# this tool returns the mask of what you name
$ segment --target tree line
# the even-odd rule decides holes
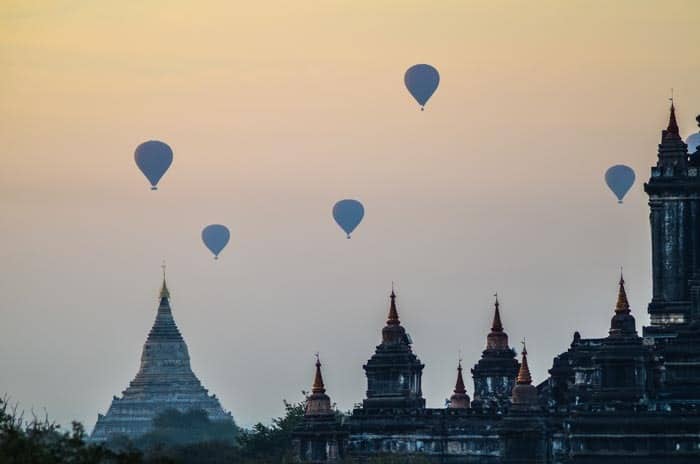
[[[167,410],[154,418],[152,431],[134,440],[124,436],[114,436],[108,442],[99,444],[89,443],[84,427],[78,422],[72,422],[71,430],[65,430],[45,416],[40,418],[33,413],[27,418],[5,399],[0,399],[0,463],[7,464],[238,464],[286,464],[295,462],[292,445],[292,433],[304,416],[304,402],[291,403],[284,400],[285,412],[281,417],[273,419],[270,425],[259,423],[249,429],[239,428],[233,421],[225,423],[210,421],[204,410],[181,411]],[[402,456],[387,456],[370,459],[366,464],[420,464],[429,462],[423,458]],[[349,464],[356,462],[349,458],[342,463]]]

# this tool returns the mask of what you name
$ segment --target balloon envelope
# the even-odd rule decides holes
[[[618,203],[622,203],[622,200],[633,184],[635,179],[635,173],[630,167],[623,165],[615,165],[608,169],[605,174],[605,179],[608,186],[616,196],[618,200]]]
[[[688,153],[690,154],[694,154],[700,147],[700,133],[696,133],[692,134],[687,138],[686,143],[688,147]]]
[[[437,69],[430,65],[426,64],[416,64],[408,69],[405,74],[404,79],[405,84],[408,90],[421,106],[424,107],[439,85],[440,77]]]
[[[344,199],[336,203],[333,208],[333,216],[336,222],[347,235],[348,240],[351,234],[360,223],[362,221],[364,214],[364,207],[359,201],[351,199]]]
[[[171,165],[173,158],[173,153],[170,147],[165,143],[158,141],[147,141],[137,147],[134,155],[136,163],[139,168],[150,182],[153,190],[157,189],[156,185]]]
[[[218,259],[219,254],[227,244],[230,238],[230,234],[229,230],[226,226],[218,224],[213,224],[205,227],[202,231],[202,239],[205,245],[214,255],[215,259]]]

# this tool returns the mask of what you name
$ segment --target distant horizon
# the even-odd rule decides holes
[[[0,259],[0,391],[26,410],[44,411],[64,427],[76,419],[90,429],[137,372],[143,343],[155,316],[162,264],[165,259],[174,317],[188,345],[194,373],[242,427],[282,415],[284,399],[296,402],[313,381],[314,352],[321,352],[328,395],[344,411],[364,398],[367,383],[362,368],[380,341],[392,285],[395,281],[399,315],[425,368],[422,388],[429,407],[442,407],[453,389],[460,350],[465,370],[478,362],[491,324],[494,294],[498,292],[504,328],[514,349],[526,337],[534,383],[545,380],[553,358],[568,348],[575,330],[585,337],[606,336],[613,311],[621,266],[638,329],[650,323],[646,308],[651,298],[649,208],[644,190],[668,116],[671,87],[682,138],[699,131],[694,117],[700,113],[696,32],[700,3],[681,0],[663,3],[515,2],[359,2],[236,4],[213,0],[192,4],[159,0],[111,8],[83,0],[57,0],[50,4],[12,1],[0,7],[0,54],[6,70],[0,82],[0,160]],[[154,190],[133,159],[137,145],[149,140],[162,140],[173,149],[173,162]],[[439,69],[440,84],[423,111],[404,86],[404,72],[420,62]],[[362,201],[365,215],[349,241],[332,217],[334,203],[347,198]],[[605,184],[605,170],[619,163],[633,168],[636,181],[621,205]],[[231,238],[216,261],[202,242],[202,229],[209,224],[226,224]],[[465,372],[466,392],[473,397],[471,375]]]

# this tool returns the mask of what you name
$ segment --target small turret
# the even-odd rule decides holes
[[[382,339],[384,344],[392,344],[401,343],[410,344],[410,339],[407,337],[405,329],[401,326],[396,303],[396,295],[392,287],[392,290],[390,296],[390,306],[386,324],[382,331]]]
[[[518,364],[514,350],[508,346],[508,335],[505,333],[501,318],[499,301],[497,293],[495,297],[491,329],[486,338],[486,348],[477,364],[471,370],[474,382],[474,397],[470,407],[477,409],[486,409],[491,408],[506,409],[510,402],[511,393],[514,385],[514,381],[518,371]]]
[[[516,384],[512,392],[512,402],[514,406],[523,407],[538,407],[538,396],[536,387],[532,385],[532,380],[527,359],[527,349],[524,341],[520,368],[516,380]]]
[[[497,294],[495,295],[494,310],[494,314],[491,331],[487,336],[487,349],[500,350],[505,350],[509,349],[508,344],[508,336],[504,331],[500,314],[500,305]]]
[[[368,386],[365,399],[363,401],[363,408],[412,407],[424,408],[426,402],[422,397],[421,380],[423,365],[418,358],[412,351],[412,342],[404,327],[400,323],[396,301],[396,295],[392,288],[390,296],[390,304],[388,316],[386,323],[382,330],[382,343],[377,346],[374,354],[363,367],[366,373]]]
[[[621,272],[619,283],[617,303],[616,302],[615,313],[611,320],[611,326],[609,332],[610,336],[637,336],[635,321],[634,317],[630,313],[630,306],[627,297],[625,287],[625,281]]]
[[[305,415],[323,415],[332,414],[330,399],[326,392],[322,376],[320,359],[318,353],[316,356],[316,368],[314,380],[312,387],[312,394],[307,398],[306,402]]]
[[[454,409],[465,409],[469,408],[470,404],[470,399],[466,392],[462,374],[462,370],[461,359],[460,359],[458,364],[457,373],[457,378],[455,387],[454,392],[450,399],[449,408]]]
[[[685,171],[688,165],[688,160],[687,147],[680,135],[675,112],[675,106],[673,100],[671,102],[669,120],[667,128],[662,131],[661,143],[658,148],[658,157],[657,166],[661,171],[661,175],[665,177],[674,176],[685,176]]]

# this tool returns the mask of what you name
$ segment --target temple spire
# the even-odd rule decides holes
[[[668,126],[666,130],[669,134],[679,135],[679,129],[676,118],[675,111],[675,107],[673,97],[671,97],[671,103],[669,121]]]
[[[618,297],[615,310],[616,313],[630,313],[630,306],[627,297],[625,287],[625,283],[622,272],[621,273],[619,283]]]
[[[390,307],[387,321],[387,325],[399,325],[400,323],[397,309],[395,299],[396,299],[396,295],[393,289],[393,284],[392,286],[392,291],[390,295]]]
[[[500,314],[500,303],[497,294],[494,294],[495,299],[494,306],[494,313],[491,330],[487,337],[487,349],[503,351],[509,349],[508,344],[508,337],[504,330]]]
[[[454,409],[465,409],[470,407],[470,398],[467,394],[463,379],[461,362],[462,362],[461,355],[458,363],[457,374],[457,378],[453,394],[450,398],[449,403],[449,408]]]
[[[625,288],[625,281],[621,271],[620,279],[618,285],[618,296],[613,316],[611,320],[611,324],[609,332],[610,335],[615,337],[622,336],[636,336],[635,320],[631,313],[629,304]]]
[[[517,380],[517,385],[531,385],[532,380],[527,360],[527,351],[525,342],[523,339],[522,345],[523,345],[521,365],[518,373]]]
[[[167,287],[166,280],[166,266],[164,261],[162,265],[161,265],[163,277],[162,286],[160,292],[160,298],[163,299],[169,299],[170,297],[169,291]]]
[[[460,358],[457,371],[458,371],[456,383],[454,391],[454,393],[459,394],[465,394],[466,392],[465,385],[463,379],[462,371],[461,358]]]
[[[529,368],[527,358],[527,350],[525,340],[522,341],[523,346],[521,363],[519,371],[516,379],[516,383],[512,391],[512,400],[513,406],[510,412],[514,412],[538,409],[538,395],[537,388],[532,383],[532,379]]]
[[[492,332],[502,332],[503,328],[501,320],[499,307],[500,307],[497,293],[493,295],[495,298],[494,308],[495,306],[494,312],[494,316],[491,328]]]
[[[321,365],[319,355],[320,354],[316,353],[315,373],[314,382],[312,386],[312,393],[307,397],[305,409],[305,416],[311,416],[328,415],[333,413],[329,396],[324,392],[326,392],[321,372]]]
[[[317,394],[321,394],[325,393],[325,388],[322,376],[320,358],[318,353],[316,353],[316,369],[314,381],[312,388],[312,393]]]

